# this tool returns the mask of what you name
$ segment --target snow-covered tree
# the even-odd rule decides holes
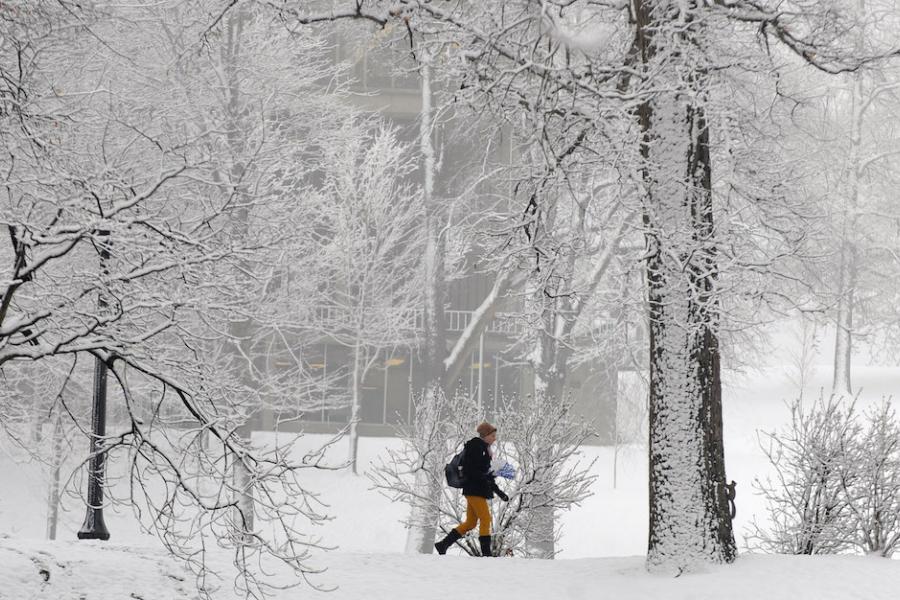
[[[390,350],[400,346],[412,346],[415,339],[416,313],[421,305],[422,287],[421,260],[425,244],[422,234],[424,219],[421,191],[408,180],[415,164],[407,148],[398,143],[394,132],[383,127],[372,133],[359,133],[364,124],[348,125],[348,140],[327,151],[324,184],[313,219],[316,224],[316,246],[313,250],[326,275],[325,282],[315,293],[321,318],[316,317],[316,326],[333,341],[348,348],[351,354],[349,391],[351,411],[349,435],[351,470],[357,474],[358,428],[364,380],[374,363],[388,360]]]
[[[567,378],[580,361],[603,364],[608,373],[615,373],[619,365],[614,357],[622,345],[611,328],[605,331],[605,339],[594,345],[589,342],[596,328],[595,317],[619,309],[601,300],[601,286],[613,287],[610,274],[615,274],[614,259],[626,234],[634,231],[634,212],[622,208],[617,192],[628,198],[628,192],[606,182],[592,185],[583,193],[574,192],[572,176],[554,186],[537,164],[534,184],[545,197],[555,193],[559,196],[546,210],[541,223],[529,231],[524,242],[523,262],[529,273],[522,300],[524,307],[522,318],[526,333],[510,353],[517,353],[530,369],[534,394],[541,398],[555,398],[563,404],[569,404]],[[547,500],[548,513],[535,520],[530,555],[550,557],[554,555],[554,515],[549,509],[551,502]],[[595,199],[605,188],[615,188],[608,196],[613,200],[605,204]],[[610,415],[608,398],[596,399],[603,416]],[[603,427],[604,434],[613,427],[596,423],[597,428]]]
[[[300,482],[299,470],[321,466],[318,453],[302,462],[291,456],[290,440],[276,448],[253,446],[246,423],[264,406],[299,413],[309,381],[295,352],[304,321],[295,296],[314,290],[317,283],[304,202],[314,187],[317,163],[341,127],[340,90],[320,85],[336,72],[321,37],[296,37],[262,13],[250,9],[224,14],[216,2],[105,6],[61,2],[36,8],[30,3],[3,3],[1,144],[5,177],[0,215],[11,240],[1,248],[0,364],[8,381],[23,382],[61,362],[59,389],[66,388],[93,359],[109,367],[110,404],[118,415],[96,449],[128,474],[132,487],[106,489],[110,501],[127,503],[169,549],[189,561],[203,578],[210,575],[201,549],[210,536],[234,551],[238,586],[257,596],[268,586],[262,574],[279,565],[301,582],[309,571],[310,551],[320,544],[303,526],[323,519],[321,508]],[[85,433],[90,431],[82,410],[65,412]],[[58,415],[66,394],[44,399]],[[3,393],[4,409],[21,397]],[[269,368],[281,357],[291,368]],[[90,459],[83,440],[80,456]]]
[[[767,3],[649,0],[621,3],[514,1],[499,6],[464,2],[435,3],[422,0],[333,3],[330,11],[288,3],[283,12],[302,24],[339,19],[363,19],[383,25],[396,20],[407,24],[414,48],[436,45],[465,65],[459,96],[478,96],[502,114],[519,112],[540,117],[550,141],[545,155],[551,167],[564,169],[573,157],[612,156],[641,187],[640,210],[645,239],[646,293],[649,305],[650,416],[650,526],[648,566],[678,573],[700,562],[730,562],[736,554],[727,499],[721,417],[720,338],[724,291],[721,273],[723,261],[755,271],[761,270],[756,261],[730,255],[721,236],[721,217],[714,192],[713,159],[723,141],[711,127],[727,123],[733,88],[728,76],[744,71],[775,75],[779,68],[768,42],[774,42],[801,61],[831,73],[852,70],[891,51],[881,46],[861,56],[846,42],[847,22],[834,6],[802,3],[787,12]],[[523,230],[539,228],[554,199],[537,196],[520,219]],[[613,141],[622,143],[620,151],[598,152]]]
[[[896,327],[896,299],[891,283],[899,273],[897,257],[900,246],[895,224],[900,216],[895,209],[894,198],[900,154],[893,125],[898,116],[895,93],[900,77],[895,67],[876,70],[860,69],[840,76],[838,81],[819,82],[824,97],[815,103],[808,136],[815,144],[808,160],[814,164],[810,186],[826,200],[823,218],[825,224],[817,241],[823,258],[812,263],[814,280],[821,293],[829,323],[834,329],[832,393],[852,396],[851,356],[860,342],[869,342],[875,355],[891,355]],[[885,35],[884,27],[897,27],[895,20],[878,17],[886,7],[861,2],[856,8],[861,52],[868,44],[861,40]]]

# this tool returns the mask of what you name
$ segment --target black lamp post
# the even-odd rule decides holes
[[[95,360],[93,387],[91,454],[88,477],[88,494],[85,520],[77,535],[78,539],[93,539],[108,540],[110,536],[103,517],[103,487],[105,480],[105,470],[106,454],[104,447],[106,420],[107,377],[108,363],[98,356]],[[107,263],[110,255],[108,241],[100,244],[101,267],[104,274],[108,273]],[[108,302],[101,291],[98,301],[99,313],[103,314],[108,306]],[[101,237],[108,238],[109,231],[98,232]],[[114,355],[110,354],[110,362]]]
[[[91,444],[91,455],[88,479],[88,499],[85,520],[77,535],[78,539],[94,539],[109,540],[110,534],[105,524],[103,513],[103,485],[105,477],[105,454],[103,447],[105,434],[106,414],[107,363],[98,356],[95,361],[93,391],[92,427]]]

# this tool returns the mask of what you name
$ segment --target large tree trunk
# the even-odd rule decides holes
[[[650,360],[649,521],[648,568],[678,573],[704,562],[730,562],[737,556],[727,501],[722,432],[720,361],[718,344],[719,306],[715,288],[717,270],[713,220],[709,134],[703,106],[705,76],[686,62],[687,74],[672,73],[669,88],[677,91],[657,93],[640,106],[642,174],[644,182],[643,217],[648,247],[647,274],[650,315]],[[663,0],[635,0],[641,59],[648,68],[664,44],[673,43],[664,33],[679,11],[678,4]],[[682,35],[697,35],[701,28],[681,27]],[[691,45],[682,39],[684,50]]]

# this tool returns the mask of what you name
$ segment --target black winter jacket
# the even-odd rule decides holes
[[[474,437],[465,443],[465,454],[463,464],[463,471],[465,478],[465,482],[463,486],[463,495],[483,497],[490,500],[494,497],[494,491],[498,491],[494,476],[490,473],[491,465],[491,457],[489,451],[489,445],[479,437]]]

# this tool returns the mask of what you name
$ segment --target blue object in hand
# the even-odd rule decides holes
[[[513,466],[506,462],[496,474],[497,475],[506,479],[514,479],[515,475],[515,470]]]

